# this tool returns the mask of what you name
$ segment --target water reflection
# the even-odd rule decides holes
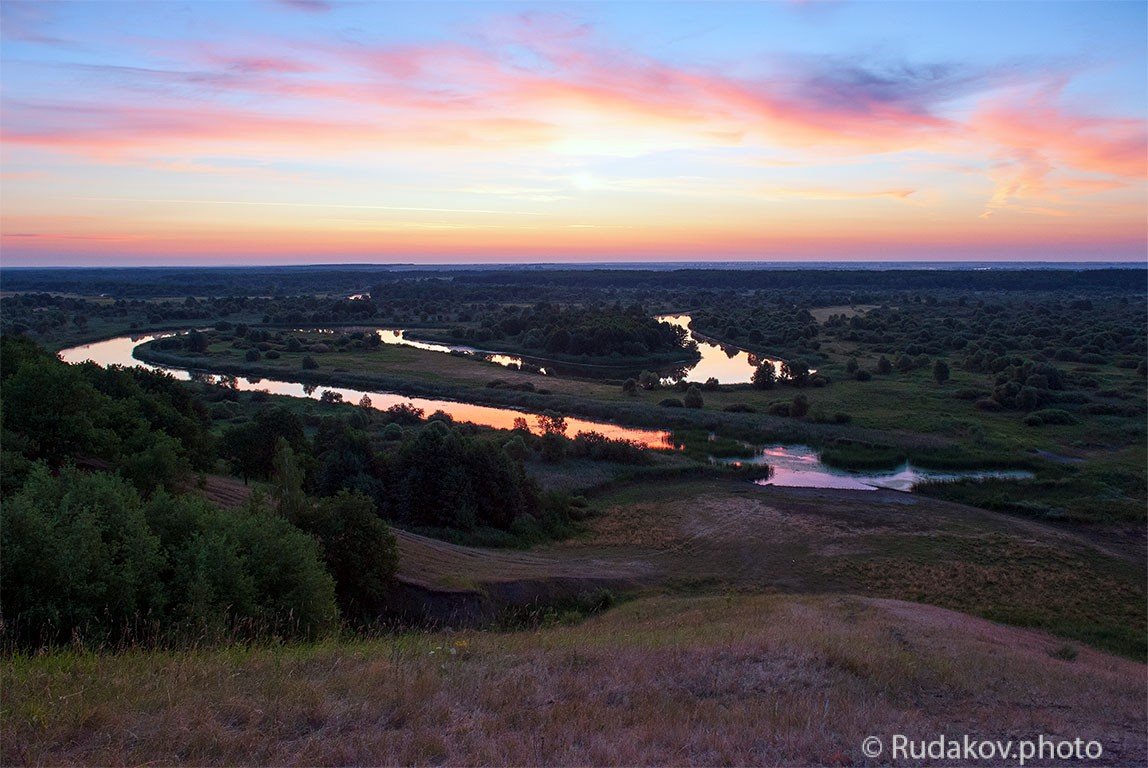
[[[530,430],[538,434],[537,413],[436,399],[409,397],[390,392],[367,391],[267,379],[252,381],[231,376],[220,376],[168,366],[151,365],[138,360],[133,356],[134,348],[147,341],[177,334],[163,333],[120,337],[67,349],[58,354],[67,363],[93,362],[101,366],[116,365],[165,371],[180,380],[192,380],[224,384],[240,391],[265,391],[271,394],[318,399],[328,392],[340,394],[345,402],[359,403],[365,395],[371,400],[371,407],[380,410],[403,404],[422,409],[427,416],[436,411],[443,411],[456,420],[501,429],[514,429],[518,419],[525,419]],[[629,428],[606,422],[599,422],[567,417],[567,434],[573,436],[580,432],[597,432],[609,438],[629,440],[647,447],[661,449],[672,448],[670,434],[664,431]]]
[[[701,383],[714,377],[722,384],[749,384],[758,366],[767,361],[774,365],[775,373],[780,376],[782,361],[760,355],[732,346],[721,344],[695,333],[690,327],[692,316],[684,314],[657,316],[657,320],[683,328],[687,333],[687,340],[697,343],[700,359],[691,365],[659,370],[664,383],[668,384],[681,380]],[[623,366],[566,363],[551,363],[545,368],[538,367],[526,358],[465,346],[421,341],[407,337],[408,331],[399,329],[376,329],[382,343],[407,346],[430,351],[471,356],[514,369],[578,376],[637,377],[642,371]]]
[[[458,354],[475,357],[506,367],[514,369],[531,371],[546,375],[546,369],[532,365],[523,358],[511,355],[486,351],[464,345],[453,345],[421,341],[406,337],[407,330],[397,329],[376,329],[376,333],[384,344],[406,346],[424,350],[452,354]]]
[[[880,488],[911,492],[916,484],[927,481],[946,482],[969,479],[1029,479],[1033,477],[1032,472],[997,470],[971,471],[941,471],[922,469],[907,462],[894,470],[855,472],[833,468],[822,463],[816,450],[804,445],[773,445],[760,448],[754,457],[746,459],[714,459],[737,466],[745,464],[768,464],[772,469],[770,477],[756,481],[759,485],[858,490],[875,490]]]
[[[701,358],[697,363],[670,373],[664,377],[668,384],[681,379],[696,382],[704,382],[710,378],[716,378],[720,384],[742,384],[751,382],[754,373],[759,365],[767,361],[773,364],[776,374],[780,376],[781,361],[754,354],[736,347],[720,344],[697,334],[690,328],[691,316],[681,314],[677,315],[663,315],[656,318],[660,321],[683,328],[688,334],[687,339],[696,342]]]

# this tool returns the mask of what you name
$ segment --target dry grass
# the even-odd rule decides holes
[[[1106,763],[1127,765],[1145,762],[1144,666],[1085,649],[1070,663],[1050,655],[1064,643],[1039,633],[1008,628],[930,607],[858,597],[653,598],[632,602],[588,623],[533,633],[412,634],[350,643],[268,649],[105,655],[62,654],[5,660],[1,755],[5,764],[628,764],[860,764],[859,742],[865,735],[967,733],[981,737],[1080,736],[1104,742]]]

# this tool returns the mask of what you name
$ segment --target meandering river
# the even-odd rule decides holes
[[[691,316],[684,314],[666,314],[655,319],[685,329],[688,341],[696,343],[700,357],[694,364],[664,369],[661,373],[664,382],[671,383],[684,379],[688,381],[702,383],[711,378],[717,379],[721,384],[741,384],[750,382],[757,367],[768,360],[779,374],[782,361],[757,355],[735,347],[720,344],[697,334],[690,328]],[[540,373],[570,373],[574,375],[594,375],[595,371],[606,372],[613,376],[624,377],[631,374],[636,377],[641,371],[625,371],[623,367],[585,365],[559,362],[541,367],[534,366],[527,358],[466,346],[423,341],[409,337],[406,330],[375,329],[383,343],[408,346],[427,350],[471,356],[508,367],[536,370]]]
[[[357,403],[368,397],[371,407],[381,410],[402,404],[422,409],[427,416],[438,410],[449,414],[453,419],[499,429],[513,429],[517,419],[525,419],[529,428],[536,433],[540,431],[536,413],[448,400],[404,396],[393,392],[359,390],[330,386],[316,386],[274,379],[250,379],[201,373],[175,367],[149,364],[134,358],[135,348],[148,341],[178,334],[161,333],[123,336],[67,349],[58,354],[67,363],[93,362],[99,365],[135,366],[166,372],[181,380],[199,379],[226,383],[242,391],[265,391],[272,394],[317,399],[327,392],[338,393],[346,402]],[[998,478],[1019,479],[1031,477],[1031,473],[998,471],[970,472],[937,472],[921,469],[908,464],[889,472],[850,472],[832,468],[821,462],[815,449],[802,445],[776,445],[760,448],[753,458],[733,460],[729,463],[768,464],[772,470],[769,478],[757,481],[762,485],[870,490],[885,488],[908,491],[918,482],[926,480],[945,480]],[[610,423],[568,417],[566,433],[573,436],[580,432],[596,432],[612,439],[629,440],[650,448],[669,449],[674,447],[671,434],[665,431],[626,427]],[[703,359],[691,370],[704,372],[703,380],[712,376],[725,383],[732,383],[739,370],[760,364],[743,351],[732,355],[716,345],[705,342],[711,349],[703,351]],[[402,331],[379,331],[384,342],[405,344],[442,353],[458,353],[457,348],[405,339]],[[712,350],[718,350],[727,360],[716,359]]]
[[[93,362],[99,365],[137,366],[152,370],[163,370],[181,380],[196,378],[218,381],[226,380],[242,391],[265,391],[272,394],[318,399],[326,392],[338,393],[346,402],[357,403],[365,396],[369,398],[373,408],[384,410],[396,405],[405,404],[421,409],[428,415],[436,411],[443,411],[454,419],[500,429],[512,429],[516,419],[525,418],[532,431],[538,432],[537,414],[508,408],[499,408],[455,401],[410,397],[391,392],[357,390],[333,386],[315,386],[273,379],[254,379],[194,374],[186,369],[148,364],[133,357],[135,348],[146,342],[176,334],[164,333],[118,337],[64,350],[59,355],[67,363]],[[567,418],[567,433],[572,436],[580,432],[598,432],[612,439],[630,440],[651,448],[672,448],[670,434],[665,431],[630,428],[606,422]]]

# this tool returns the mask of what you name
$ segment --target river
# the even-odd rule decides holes
[[[133,357],[135,348],[148,341],[178,334],[161,333],[123,336],[67,349],[58,354],[67,363],[93,362],[99,365],[139,366],[146,369],[164,371],[181,380],[201,379],[216,382],[225,381],[242,391],[265,391],[272,394],[315,399],[330,391],[341,395],[345,402],[358,403],[366,396],[372,408],[383,410],[402,403],[422,410],[426,416],[441,410],[456,420],[499,429],[513,429],[517,419],[525,419],[532,432],[540,433],[537,413],[447,400],[411,397],[391,392],[358,390],[331,386],[316,386],[274,379],[251,379],[194,373],[186,369],[148,364]],[[986,479],[990,478],[1023,479],[1031,477],[1031,473],[1014,471],[935,472],[907,464],[887,472],[854,472],[835,469],[822,463],[815,449],[802,445],[773,445],[759,448],[751,459],[723,460],[733,464],[768,464],[771,468],[770,477],[756,481],[762,485],[869,490],[884,488],[908,491],[918,482],[932,480]],[[582,432],[596,432],[612,439],[629,440],[649,448],[671,449],[675,446],[669,431],[632,428],[610,423],[567,417],[567,434],[572,436]],[[405,344],[442,353],[458,353],[454,348],[405,339],[402,331],[379,331],[385,342]],[[709,355],[709,366],[703,369],[706,374],[730,383],[716,375],[721,370],[733,375],[739,370],[733,363],[727,364]],[[693,370],[701,368],[708,358],[703,352],[703,359]],[[745,357],[741,362],[748,367],[752,358]],[[737,358],[722,351],[729,361]]]

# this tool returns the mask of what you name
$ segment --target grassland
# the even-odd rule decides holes
[[[631,602],[584,623],[529,632],[418,632],[287,647],[237,647],[179,652],[69,653],[13,658],[5,662],[0,757],[5,765],[24,764],[414,764],[642,765],[647,764],[863,764],[860,742],[867,735],[907,734],[917,739],[958,732],[1003,739],[1080,736],[1103,742],[1103,764],[1143,765],[1146,685],[1142,665],[1086,649],[1072,649],[1043,633],[1007,628],[940,609],[865,597],[726,596],[654,597]]]

